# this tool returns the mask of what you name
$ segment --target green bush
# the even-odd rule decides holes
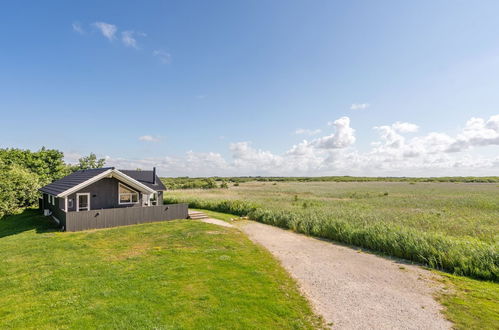
[[[28,170],[17,165],[6,166],[5,164],[0,164],[0,218],[6,215],[18,212],[23,208],[33,205],[38,200],[38,189],[41,185],[38,177]]]

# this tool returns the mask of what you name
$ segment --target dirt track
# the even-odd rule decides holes
[[[309,298],[317,312],[325,318],[326,322],[332,323],[334,329],[448,329],[452,326],[440,313],[441,307],[432,297],[435,291],[440,289],[439,283],[433,280],[434,274],[421,268],[371,254],[323,240],[316,239],[252,221],[244,221],[236,225],[254,241],[262,245],[272,253],[298,282],[303,293]]]

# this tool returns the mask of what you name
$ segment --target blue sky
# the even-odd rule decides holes
[[[91,151],[108,158],[108,165],[146,168],[157,165],[161,175],[488,175],[498,174],[499,164],[499,1],[268,1],[71,1],[5,1],[0,12],[0,109],[1,115],[0,146],[37,149],[43,146],[63,150],[69,162]]]

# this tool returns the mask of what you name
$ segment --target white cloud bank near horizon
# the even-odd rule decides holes
[[[412,123],[398,122],[388,125],[372,127],[378,134],[377,140],[371,142],[371,150],[362,152],[355,148],[356,136],[349,117],[342,117],[329,123],[333,131],[328,135],[309,140],[305,140],[292,146],[284,154],[277,154],[254,147],[249,141],[231,143],[228,148],[232,159],[227,159],[217,152],[198,152],[188,151],[184,156],[178,157],[169,156],[138,159],[127,159],[106,156],[108,166],[133,169],[138,168],[147,169],[157,166],[160,176],[253,176],[260,175],[283,176],[359,175],[374,176],[410,176],[499,175],[499,153],[488,157],[472,155],[470,151],[489,146],[499,146],[499,114],[486,119],[480,118],[472,118],[466,122],[463,129],[454,137],[445,133],[437,132],[414,136],[420,127]],[[66,159],[69,163],[77,160],[77,154],[68,154]]]

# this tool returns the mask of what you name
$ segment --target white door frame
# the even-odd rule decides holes
[[[90,193],[77,193],[76,196],[76,210],[77,212],[81,211],[79,209],[79,196],[82,195],[87,195],[88,207],[87,211],[91,210],[90,209]]]

